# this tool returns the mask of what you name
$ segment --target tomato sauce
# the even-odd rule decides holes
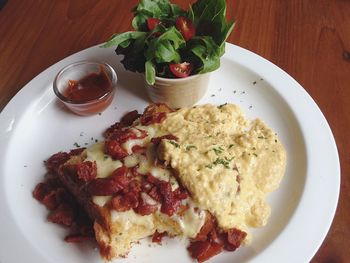
[[[64,95],[68,100],[79,103],[91,101],[99,98],[105,94],[112,90],[112,84],[105,71],[101,68],[99,73],[92,73],[88,75],[77,81],[75,80],[69,80],[68,85],[64,92]]]

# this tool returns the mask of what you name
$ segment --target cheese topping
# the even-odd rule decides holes
[[[86,149],[86,157],[87,155],[86,161],[94,161],[96,162],[97,170],[97,177],[99,178],[103,178],[109,176],[116,169],[122,166],[123,165],[121,161],[112,159],[109,155],[104,154],[104,144],[102,143],[97,143]]]

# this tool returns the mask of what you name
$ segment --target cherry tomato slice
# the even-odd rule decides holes
[[[179,16],[176,20],[176,27],[181,33],[183,37],[186,41],[190,40],[195,34],[195,28],[192,22],[192,21],[185,17],[181,16]]]
[[[150,31],[154,30],[158,24],[160,24],[161,21],[159,19],[155,18],[148,18],[147,21],[147,26]]]
[[[183,78],[189,76],[191,73],[193,68],[192,64],[187,62],[182,62],[184,63],[175,63],[169,64],[170,71],[171,71],[173,75],[179,78]]]

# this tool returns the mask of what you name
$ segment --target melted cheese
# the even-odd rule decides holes
[[[97,166],[97,177],[99,178],[103,178],[109,176],[116,169],[122,166],[122,162],[118,160],[114,160],[108,155],[104,154],[104,144],[102,143],[97,143],[86,149],[86,156],[87,156],[86,160],[89,161],[95,161]]]

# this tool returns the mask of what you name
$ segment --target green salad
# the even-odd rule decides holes
[[[132,21],[132,25],[135,31],[131,31],[113,35],[102,47],[116,47],[116,53],[124,55],[122,62],[126,70],[137,72],[145,73],[146,79],[149,84],[153,85],[155,81],[156,76],[167,78],[183,78],[190,75],[206,73],[216,70],[220,65],[220,57],[225,53],[225,42],[232,30],[234,25],[234,21],[228,22],[226,19],[226,0],[199,0],[189,7],[188,10],[183,10],[177,5],[171,3],[167,0],[140,0],[139,4],[133,9],[134,17]]]

